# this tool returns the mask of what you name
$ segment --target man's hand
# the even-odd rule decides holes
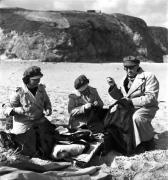
[[[91,109],[92,105],[91,103],[86,103],[84,106],[85,111],[86,110]]]
[[[51,109],[47,109],[45,112],[45,116],[50,116],[52,114],[52,110]]]
[[[116,83],[115,82],[113,78],[109,77],[105,78],[107,79],[107,83],[110,84],[108,85],[114,87]]]

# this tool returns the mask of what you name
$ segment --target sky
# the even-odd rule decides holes
[[[120,13],[124,14],[141,18],[146,22],[148,26],[159,26],[168,28],[168,0],[0,0],[0,8],[5,7],[19,7],[28,9],[41,10],[80,10],[78,11],[95,10],[100,11],[104,13],[110,14],[115,13]]]

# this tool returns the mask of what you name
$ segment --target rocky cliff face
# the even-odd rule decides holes
[[[34,59],[39,59],[43,61],[51,61],[58,62],[62,61],[73,62],[120,62],[124,56],[131,55],[141,56],[143,62],[148,60],[156,62],[162,62],[162,56],[167,53],[168,48],[167,41],[164,41],[166,34],[162,34],[161,38],[155,31],[148,28],[145,22],[141,19],[120,14],[112,14],[110,15],[104,14],[73,11],[60,12],[54,11],[34,11],[15,8],[16,9],[0,9],[0,54],[5,54],[9,57],[17,57],[25,60]]]
[[[161,27],[157,27],[152,26],[148,27],[150,33],[155,43],[156,44],[161,47],[162,51],[166,54],[168,54],[168,29]]]

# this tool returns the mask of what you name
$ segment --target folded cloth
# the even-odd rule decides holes
[[[54,149],[53,147],[52,158],[53,158],[57,160],[63,159],[67,157],[71,157],[76,156],[80,154],[82,154],[83,150],[84,152],[85,146],[86,145],[80,144],[68,144],[70,145],[64,144],[63,145],[61,144],[59,145],[55,145]]]
[[[62,174],[58,175],[57,172],[53,171],[49,171],[48,173],[38,173],[30,171],[20,170],[16,168],[6,167],[8,166],[3,166],[1,167],[0,168],[0,180],[8,180],[6,179],[15,180],[35,180],[39,179],[44,180],[91,180],[89,173],[90,174],[91,174],[97,171],[97,167],[93,167],[92,169],[86,169],[85,172],[86,170],[85,174],[80,172],[76,172],[76,174],[72,173],[72,172],[69,174]],[[83,174],[85,175],[82,175]]]

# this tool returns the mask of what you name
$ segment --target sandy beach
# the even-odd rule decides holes
[[[110,105],[112,101],[107,92],[108,90],[108,86],[106,82],[106,77],[111,76],[116,80],[118,84],[125,73],[123,67],[121,63],[98,64],[80,63],[45,63],[33,61],[28,62],[26,61],[14,61],[16,62],[8,61],[0,61],[0,108],[2,104],[8,101],[10,95],[15,88],[21,85],[22,81],[22,74],[26,68],[32,65],[36,65],[40,66],[44,75],[41,82],[46,85],[46,89],[50,97],[53,109],[53,114],[49,118],[53,123],[58,124],[67,124],[69,116],[67,111],[68,97],[69,94],[74,91],[73,83],[75,78],[81,74],[85,74],[90,80],[90,86],[96,87],[105,105]],[[142,68],[147,71],[150,71],[154,73],[158,79],[160,84],[159,103],[159,109],[155,117],[152,122],[152,124],[156,133],[155,138],[156,146],[156,150],[152,152],[148,152],[139,156],[130,158],[122,157],[115,159],[115,163],[113,162],[114,154],[110,153],[102,160],[107,164],[116,168],[124,162],[126,163],[122,166],[122,172],[128,172],[128,168],[133,167],[139,169],[134,171],[142,174],[143,170],[146,161],[144,157],[148,157],[148,164],[153,167],[153,166],[158,167],[158,162],[161,166],[165,174],[165,164],[168,171],[168,166],[167,162],[168,158],[168,151],[167,153],[168,146],[168,97],[166,93],[168,92],[168,64],[152,63],[142,63]],[[128,161],[131,165],[126,167],[126,164],[128,165]],[[138,161],[141,163],[138,166]],[[149,167],[145,169],[148,171]],[[139,177],[134,176],[138,179]],[[151,155],[153,152],[153,156]],[[1,116],[2,119],[2,113]]]

